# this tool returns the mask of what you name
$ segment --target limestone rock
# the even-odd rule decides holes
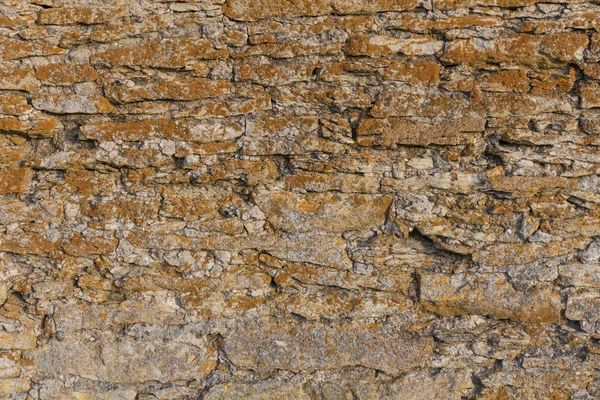
[[[0,1],[0,396],[10,400],[350,399],[600,399],[599,345],[600,261],[600,4],[582,0],[4,0]]]

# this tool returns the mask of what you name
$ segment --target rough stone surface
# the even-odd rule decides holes
[[[238,400],[319,400],[600,399],[600,4],[596,1],[570,0],[0,0],[0,400]]]

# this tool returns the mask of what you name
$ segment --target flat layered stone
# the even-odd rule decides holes
[[[30,181],[33,174],[31,169],[27,168],[3,168],[0,172],[0,194],[10,194],[26,192]]]
[[[600,287],[600,265],[593,263],[570,263],[568,264],[559,266],[559,276],[562,283],[569,286],[582,287]]]
[[[588,83],[590,84],[585,84],[580,87],[580,92],[581,108],[596,108],[600,107],[600,86],[596,83]]]
[[[399,118],[387,118],[385,119],[364,119],[360,121],[356,143],[362,146],[373,146],[393,149],[403,145],[415,146],[468,144],[485,130],[485,119],[470,118],[442,120],[438,123],[428,123]]]
[[[205,398],[208,400],[225,400],[233,397],[256,400],[282,396],[302,400],[308,400],[311,398],[300,383],[290,383],[279,380],[272,380],[265,382],[260,382],[255,384],[233,383],[226,383],[217,385],[209,390]]]
[[[429,95],[428,93],[418,92],[407,92],[402,89],[391,87],[387,87],[382,93],[371,110],[370,115],[377,118],[390,117],[424,117],[428,118],[445,117],[456,117],[461,116],[469,112],[472,107],[473,102],[470,97],[460,93],[445,93]]]
[[[43,41],[27,41],[16,38],[9,38],[1,35],[0,40],[0,51],[3,55],[3,61],[10,60],[15,60],[37,56],[46,56],[64,54],[68,51]]]
[[[250,156],[255,155],[278,155],[304,154],[310,151],[339,152],[344,150],[345,146],[338,143],[324,140],[318,136],[319,122],[318,117],[309,116],[303,117],[283,116],[279,117],[269,116],[261,116],[247,120],[245,135],[243,139],[243,153]]]
[[[2,0],[0,9],[0,398],[25,400],[274,399],[600,399],[599,345],[600,269],[600,6],[586,0],[162,0]]]
[[[199,39],[191,39],[183,37],[178,38],[164,39],[159,39],[136,46],[117,48],[93,55],[90,59],[92,66],[96,64],[110,66],[148,67],[178,69],[184,68],[197,59],[218,59],[227,57],[228,53],[227,50],[216,50],[207,39],[203,38]]]
[[[391,86],[385,88],[371,110],[370,115],[377,118],[390,117],[456,118],[465,117],[470,117],[475,119],[485,117],[505,118],[544,113],[554,113],[567,114],[572,112],[571,102],[563,96],[547,96],[525,95],[517,93],[487,92],[477,97],[455,92],[447,93],[432,93],[427,90],[417,92]]]
[[[500,63],[510,65],[514,64],[535,67],[560,67],[572,62],[581,61],[585,50],[589,43],[588,35],[575,33],[558,33],[546,35],[515,34],[491,40],[476,39],[461,39],[450,43],[445,47],[444,52],[440,59],[444,64],[453,65],[465,64],[476,66],[482,66],[488,63]]]
[[[317,16],[331,14],[356,14],[375,13],[383,11],[400,11],[413,9],[417,7],[418,2],[414,0],[366,0],[362,1],[352,0],[327,0],[317,3],[305,0],[294,3],[285,3],[279,4],[263,0],[259,1],[241,0],[229,0],[225,3],[223,12],[228,17],[234,20],[241,21],[254,21],[269,18],[287,18]]]
[[[336,323],[332,325],[312,322],[283,321],[272,318],[266,320],[244,321],[225,338],[225,350],[230,356],[230,361],[236,366],[263,372],[282,370],[292,371],[340,368],[359,365],[380,370],[390,374],[396,374],[424,363],[431,355],[433,348],[433,339],[420,337],[396,331],[392,327],[377,323],[356,325]],[[254,343],[249,347],[247,343]]]
[[[84,82],[95,81],[99,76],[95,69],[86,64],[82,65],[62,64],[51,64],[47,65],[41,66],[36,69],[36,78],[45,84],[70,86],[75,83]]]
[[[88,254],[97,255],[106,255],[114,253],[118,244],[118,239],[111,237],[93,236],[95,237],[85,236],[80,234],[76,234],[69,240],[64,243],[63,250],[68,254],[76,256],[83,256]]]
[[[304,232],[322,229],[323,231],[338,232],[376,228],[384,223],[387,210],[391,203],[391,197],[387,196],[351,194],[338,194],[332,193],[303,195],[291,192],[257,192],[254,197],[257,204],[268,217],[268,221],[276,228],[288,232]]]
[[[584,293],[572,295],[568,297],[565,313],[565,317],[571,320],[580,321],[581,329],[597,337],[600,332],[600,320],[598,317],[598,310],[600,306],[600,298],[596,292],[584,292]]]
[[[28,104],[26,96],[16,95],[2,95],[0,98],[0,114],[10,115],[14,116],[18,116],[30,113],[34,109]]]
[[[287,176],[283,179],[287,190],[302,189],[311,192],[340,191],[346,193],[356,192],[357,193],[377,193],[379,186],[379,179],[376,177],[372,177],[349,174],[344,174],[333,178],[327,174],[307,173],[298,173],[291,176]]]
[[[7,90],[13,90],[32,91],[36,90],[38,86],[33,68],[22,66],[16,63],[2,63],[0,66],[0,89]]]
[[[52,341],[39,351],[32,355],[35,364],[39,370],[49,374],[77,375],[86,377],[90,379],[119,384],[141,383],[147,381],[169,382],[167,381],[194,379],[198,377],[204,377],[210,373],[216,365],[216,349],[204,340],[203,345],[196,346],[184,343],[172,342],[164,342],[160,340],[146,340],[142,341],[131,338],[123,340],[110,339],[103,343],[99,343],[74,336],[70,336],[60,341]],[[139,366],[153,364],[151,369],[139,368]],[[80,361],[83,356],[86,360],[85,364]]]
[[[101,8],[93,7],[61,7],[55,8],[42,9],[38,17],[38,23],[44,25],[65,25],[84,24],[86,25],[101,24],[126,15],[126,8],[122,7]]]
[[[142,121],[121,123],[107,122],[90,123],[81,127],[81,132],[85,138],[104,141],[110,140],[141,141],[152,139],[158,139],[183,140],[193,142],[205,143],[232,140],[240,137],[243,133],[243,124],[233,119],[210,119],[198,121],[190,120],[177,120],[159,118],[155,119],[147,119]]]
[[[27,379],[19,378],[10,378],[6,379],[2,379],[2,382],[0,382],[0,395],[7,396],[22,394],[28,392],[31,386],[31,382]]]
[[[137,102],[147,100],[169,100],[186,101],[203,99],[216,97],[229,94],[231,90],[232,86],[231,82],[223,80],[213,80],[202,78],[142,84],[129,87],[122,84],[114,83],[106,88],[106,96],[110,99],[118,103],[126,103]]]
[[[105,114],[110,113],[114,110],[114,106],[105,97],[93,98],[77,95],[63,95],[41,94],[33,97],[32,104],[35,109],[46,111],[57,114]]]
[[[499,274],[479,275],[463,274],[447,275],[427,273],[419,273],[420,298],[430,310],[445,315],[475,314],[488,316],[499,319],[508,319],[525,322],[556,322],[560,320],[561,302],[560,295],[546,288],[534,290],[528,293],[516,291],[504,275]]]
[[[440,80],[440,68],[438,63],[431,61],[421,61],[409,62],[393,61],[381,72],[384,79],[393,81],[395,80],[415,84],[421,84],[429,86],[437,84]]]
[[[26,332],[0,332],[0,349],[7,350],[28,350],[36,348],[36,337],[32,333]]]
[[[351,36],[344,50],[347,54],[354,56],[368,56],[383,57],[398,53],[411,56],[418,55],[432,55],[437,53],[442,50],[443,42],[428,36],[403,39],[380,35],[372,36],[360,35]]]

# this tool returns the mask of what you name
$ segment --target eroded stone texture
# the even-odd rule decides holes
[[[9,400],[294,399],[321,400],[600,399],[600,4],[582,0],[5,0],[0,1],[0,398]]]

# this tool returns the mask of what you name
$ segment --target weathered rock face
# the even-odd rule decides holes
[[[341,399],[600,399],[600,4],[591,1],[483,0],[0,0],[0,398],[17,400],[284,399],[336,400]]]

